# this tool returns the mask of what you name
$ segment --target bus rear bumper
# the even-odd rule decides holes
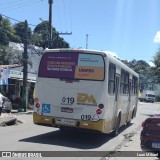
[[[67,124],[57,124],[56,121],[57,118],[60,119],[59,117],[46,116],[37,114],[35,111],[33,114],[33,120],[34,124],[53,127],[59,127],[57,128],[64,127],[69,127],[69,128],[71,127],[77,129],[84,129],[96,131],[105,133],[104,132],[104,128],[105,120],[101,119],[97,121],[86,121],[80,120],[68,119],[72,121],[72,120],[75,121],[75,125],[71,124],[73,125]],[[63,117],[62,119],[64,119]]]

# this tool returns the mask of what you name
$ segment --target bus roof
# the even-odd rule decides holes
[[[47,47],[44,51],[44,53],[47,52],[74,52],[89,53],[94,53],[99,54],[105,57],[108,57],[111,62],[114,63],[119,66],[123,69],[129,72],[133,75],[137,77],[139,77],[139,76],[134,70],[130,68],[125,64],[115,57],[106,51],[91,50],[87,49],[80,49],[68,48],[52,49],[47,49]]]

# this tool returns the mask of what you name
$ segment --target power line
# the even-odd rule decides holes
[[[64,13],[65,23],[65,28],[67,31],[66,24],[66,4],[64,0],[63,2]]]
[[[71,31],[72,29],[72,16],[71,9],[72,11],[71,5],[72,7],[71,2],[71,0],[70,1],[70,19],[71,23],[70,21],[71,25]]]
[[[13,5],[14,4],[9,5],[9,3],[6,8],[4,5],[5,9],[9,10],[7,9],[12,10],[13,10],[17,9],[31,5],[38,2],[39,1],[41,0],[33,0],[35,1],[31,0],[27,0],[29,1],[26,1],[22,3],[15,4]],[[2,7],[3,7],[3,6],[2,5]],[[3,11],[3,8],[2,9]]]
[[[14,0],[16,1],[12,0],[12,1],[7,3],[5,0],[5,3],[1,3],[1,6],[6,5],[7,5],[20,1],[18,0]]]
[[[62,27],[61,23],[60,16],[61,11],[60,13],[59,1],[57,1],[57,5],[58,15],[58,22],[59,20],[60,29],[62,28],[61,25]]]
[[[0,13],[0,15],[7,18],[18,22],[22,22],[22,21],[9,17]]]
[[[0,13],[0,15],[9,19],[13,20],[17,22],[22,23],[22,21],[12,18],[8,16],[4,15]],[[29,24],[28,25],[32,26],[36,26],[38,25]]]
[[[24,2],[21,0],[22,1],[18,0],[13,1],[13,0],[10,2],[5,1],[5,3],[1,3],[1,6],[7,6],[5,5],[9,6],[11,4],[15,4],[14,7],[16,4],[16,2]],[[29,2],[34,0],[26,0],[25,2],[29,1]],[[22,3],[17,3],[20,4],[24,4]]]

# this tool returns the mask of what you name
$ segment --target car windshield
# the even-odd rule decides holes
[[[155,95],[148,94],[148,97],[155,97]]]

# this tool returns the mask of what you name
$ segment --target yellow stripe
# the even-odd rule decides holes
[[[62,125],[58,124],[57,126],[68,126],[79,128],[88,129],[97,131],[104,132],[104,130],[105,120],[101,120],[94,122],[96,121],[88,121],[78,120],[74,120],[77,122],[79,121],[80,123],[79,127],[75,126],[77,125],[74,126],[63,124],[64,125],[60,124]],[[33,122],[36,124],[41,124],[52,125],[56,125],[55,123],[55,119],[56,117],[47,116],[43,116],[39,115],[38,114],[34,112],[33,115]]]

